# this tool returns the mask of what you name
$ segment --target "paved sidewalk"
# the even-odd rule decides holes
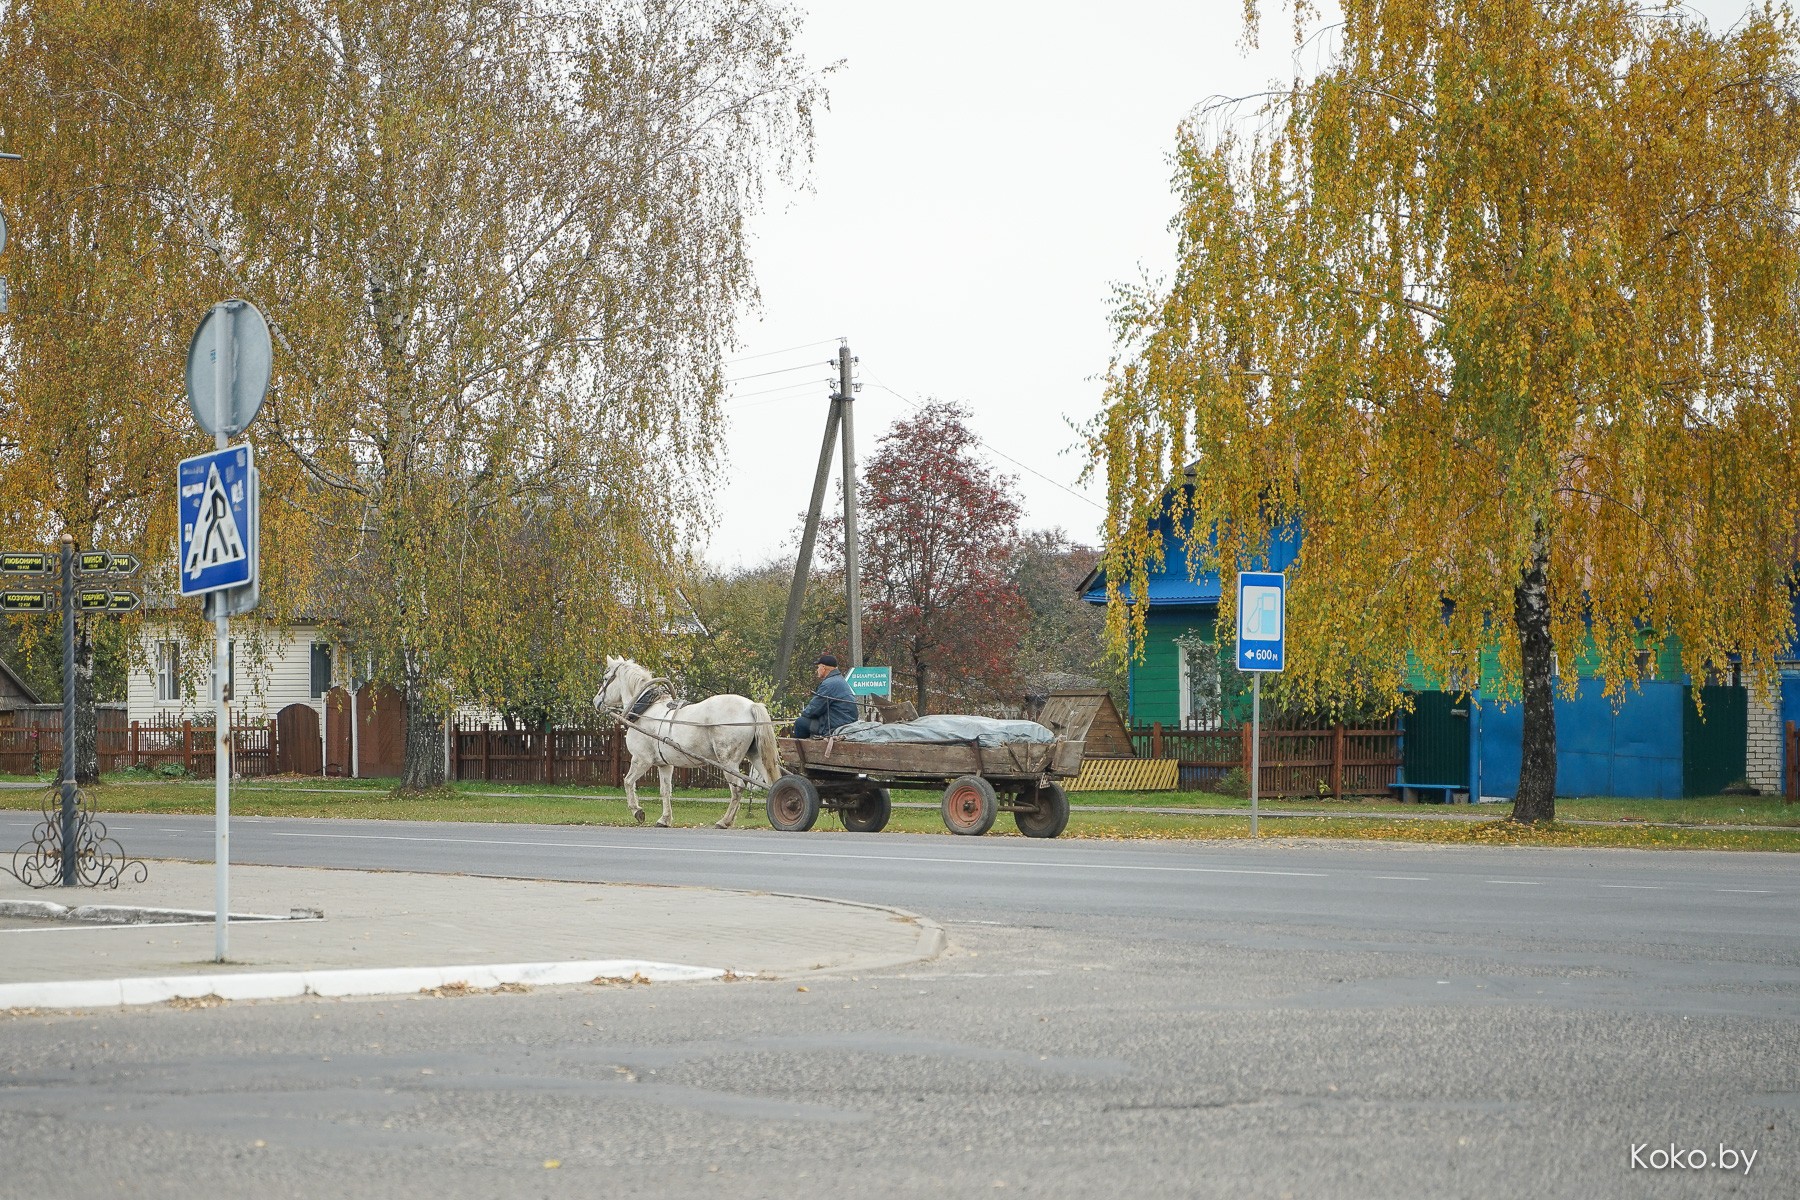
[[[450,971],[440,984],[556,983],[571,973],[659,979],[707,978],[726,973],[803,977],[816,972],[873,969],[927,959],[942,950],[945,936],[935,923],[899,910],[802,897],[708,889],[496,879],[468,876],[246,866],[232,868],[228,962],[214,963],[213,868],[208,864],[152,860],[145,883],[124,882],[117,890],[30,888],[0,873],[0,1007],[96,1004],[94,989],[47,991],[37,984],[136,980],[123,992],[128,1002],[192,995],[376,994],[418,991],[433,969],[480,965],[510,968],[497,974]],[[185,920],[166,911],[136,925],[41,919],[45,902],[72,908],[87,905],[195,912]],[[295,909],[322,911],[323,919],[239,920],[253,916],[287,917]]]

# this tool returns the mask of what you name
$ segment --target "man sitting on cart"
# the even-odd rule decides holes
[[[812,698],[794,722],[795,738],[826,737],[857,719],[856,701],[845,676],[839,669],[837,659],[832,654],[821,654],[815,665],[818,684]]]

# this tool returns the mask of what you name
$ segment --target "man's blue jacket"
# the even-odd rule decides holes
[[[834,671],[819,682],[812,698],[800,714],[815,723],[815,731],[820,734],[829,734],[841,727],[857,720],[857,704],[846,678],[841,671]]]

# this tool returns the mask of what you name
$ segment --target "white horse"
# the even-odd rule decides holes
[[[645,819],[636,791],[636,781],[654,766],[658,773],[663,807],[657,827],[672,826],[672,780],[675,767],[723,767],[731,798],[727,813],[715,824],[719,828],[731,828],[740,808],[744,779],[766,788],[780,776],[775,726],[765,706],[741,695],[725,694],[682,705],[646,668],[630,659],[606,656],[606,673],[593,705],[626,725],[625,743],[632,759],[623,783],[631,810],[639,824]]]

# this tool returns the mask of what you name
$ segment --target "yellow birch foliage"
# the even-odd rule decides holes
[[[728,0],[217,0],[202,7],[218,31],[209,60],[219,100],[189,114],[210,136],[204,153],[172,169],[163,186],[211,271],[268,315],[276,339],[277,375],[255,436],[265,462],[264,549],[270,612],[324,618],[426,722],[457,696],[511,711],[571,712],[592,696],[603,651],[654,657],[675,576],[707,505],[720,428],[721,362],[739,308],[754,298],[742,220],[757,202],[766,169],[786,169],[808,150],[818,82],[789,48],[797,19],[777,6]]]
[[[7,5],[0,13],[0,147],[23,156],[22,162],[0,162],[0,201],[11,233],[0,266],[10,290],[9,311],[0,317],[0,536],[6,550],[54,549],[65,530],[83,547],[136,553],[147,567],[134,584],[154,592],[171,590],[175,517],[174,463],[190,449],[194,431],[184,400],[182,377],[195,286],[170,214],[156,203],[153,185],[162,157],[192,140],[158,114],[146,96],[190,94],[196,83],[185,71],[196,26],[191,5],[100,0],[51,0]],[[107,617],[83,622],[117,653],[137,618]],[[60,655],[51,622],[22,623],[24,643],[49,638],[42,650],[52,660]]]
[[[1226,574],[1221,628],[1234,628],[1232,577],[1283,524],[1298,522],[1305,545],[1291,576],[1288,689],[1301,702],[1372,696],[1399,704],[1410,661],[1450,686],[1469,686],[1478,653],[1494,646],[1507,689],[1524,687],[1531,741],[1533,674],[1547,682],[1551,644],[1565,665],[1586,658],[1613,694],[1643,677],[1643,649],[1678,637],[1685,668],[1697,678],[1735,653],[1761,678],[1792,635],[1790,599],[1800,508],[1800,269],[1796,28],[1785,5],[1760,10],[1718,33],[1679,7],[1604,0],[1348,0],[1327,64],[1252,110],[1229,101],[1201,109],[1181,130],[1175,158],[1180,251],[1170,281],[1123,290],[1115,313],[1119,345],[1089,453],[1107,479],[1111,595],[1142,594],[1147,570],[1182,553],[1150,528],[1169,484],[1191,465],[1194,490],[1174,495],[1196,532],[1193,559]],[[1111,632],[1121,643],[1141,627],[1142,607],[1110,605]],[[1521,643],[1547,623],[1544,662],[1525,663]]]

